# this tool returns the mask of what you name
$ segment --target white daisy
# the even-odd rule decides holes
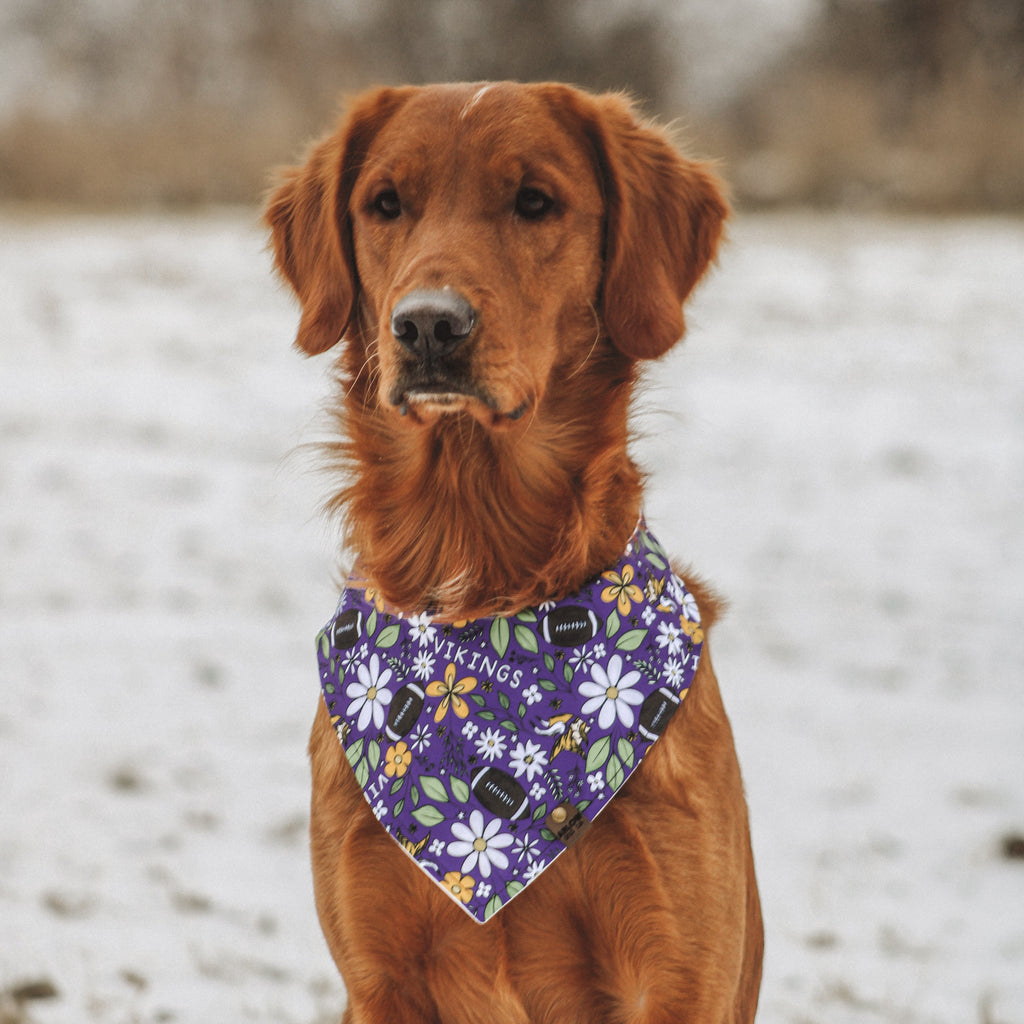
[[[509,763],[514,770],[517,778],[525,773],[527,782],[532,781],[533,777],[543,769],[547,762],[547,757],[543,752],[540,744],[528,740],[518,743],[512,752]]]
[[[533,861],[523,874],[523,878],[525,882],[529,882],[536,878],[546,867],[546,861]]]
[[[681,604],[683,613],[689,621],[696,622],[700,622],[699,610],[695,599],[693,595],[687,592],[682,599]]]
[[[592,661],[592,655],[583,648],[575,648],[569,659],[569,663],[572,668],[582,670],[588,670]]]
[[[430,680],[432,676],[435,662],[434,656],[428,651],[421,651],[413,658],[413,671],[416,678],[422,681]]]
[[[410,744],[415,752],[420,753],[430,747],[431,743],[431,731],[429,726],[425,723],[420,723],[413,732],[410,738]]]
[[[390,668],[381,669],[379,655],[373,654],[368,665],[360,664],[357,669],[358,681],[350,683],[346,689],[346,695],[352,699],[346,711],[349,716],[358,712],[357,728],[364,731],[372,719],[375,728],[379,729],[384,725],[385,709],[391,702],[392,694],[386,687],[393,674]]]
[[[622,658],[615,654],[609,661],[607,668],[596,664],[592,670],[592,680],[582,683],[579,688],[580,695],[588,699],[581,708],[584,715],[599,713],[598,722],[601,729],[607,729],[617,718],[622,725],[628,728],[633,726],[635,718],[634,708],[643,702],[643,694],[633,688],[641,677],[639,671],[635,670],[622,674]]]
[[[477,752],[480,756],[492,762],[503,755],[506,749],[506,739],[497,728],[488,728],[475,740]]]
[[[431,625],[431,618],[428,614],[425,613],[408,618],[408,622],[412,636],[422,647],[433,640],[436,634],[436,627]]]
[[[459,822],[452,823],[451,830],[454,840],[448,843],[447,851],[450,856],[464,857],[461,868],[464,874],[477,870],[482,877],[489,878],[493,868],[502,869],[508,867],[508,857],[501,851],[513,843],[513,836],[500,832],[502,821],[496,818],[486,823],[480,810],[472,810],[468,826]]]
[[[683,668],[679,661],[674,659],[667,660],[663,669],[662,674],[666,681],[671,685],[679,684],[683,678]]]
[[[515,841],[514,850],[517,855],[517,861],[520,862],[525,858],[531,863],[537,855],[539,844],[537,838],[527,834],[522,836]]]
[[[657,639],[658,643],[661,648],[667,648],[669,654],[675,654],[679,653],[682,647],[682,632],[680,627],[669,621],[659,623],[658,629],[659,633]]]

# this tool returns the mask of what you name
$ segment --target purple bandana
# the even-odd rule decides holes
[[[696,601],[670,569],[665,553],[641,520],[620,561],[573,595],[505,616],[445,625],[426,614],[407,616],[386,610],[370,584],[349,578],[335,615],[317,639],[322,693],[348,760],[376,817],[396,842],[466,911],[483,923],[524,888],[580,836],[635,769],[688,692],[704,641]]]

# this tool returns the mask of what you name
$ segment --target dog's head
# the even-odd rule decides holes
[[[660,132],[639,122],[628,103],[617,95],[593,96],[563,85],[498,83],[375,90],[356,99],[338,129],[314,146],[305,164],[286,171],[266,206],[277,266],[303,305],[296,345],[308,354],[322,353],[344,338],[351,344],[353,377],[369,365],[367,399],[418,424],[465,411],[490,429],[508,429],[539,408],[554,381],[573,373],[602,345],[626,361],[661,356],[684,334],[682,304],[715,253],[727,207],[708,168],[682,158]]]

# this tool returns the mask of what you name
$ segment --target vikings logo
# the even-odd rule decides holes
[[[405,837],[400,831],[396,831],[395,835],[400,845],[409,853],[414,857],[418,857],[431,838],[429,833],[420,842],[415,842]]]
[[[571,713],[554,716],[548,719],[548,728],[536,730],[545,735],[557,735],[558,737],[552,748],[549,758],[550,762],[559,754],[567,751],[585,758],[588,729],[588,725],[583,719],[576,717]]]

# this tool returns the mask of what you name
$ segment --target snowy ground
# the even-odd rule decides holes
[[[0,211],[0,1023],[336,1022],[344,1000],[312,909],[305,843],[308,780],[303,746],[318,694],[312,638],[335,604],[329,536],[313,514],[323,487],[296,446],[319,436],[326,364],[301,360],[288,349],[296,312],[271,279],[254,214],[230,212],[199,217],[47,218]],[[747,779],[768,935],[762,1023],[1021,1024],[1024,1020],[1024,860],[1010,856],[1024,814],[1024,221],[898,221],[781,216],[745,219],[692,311],[690,341],[652,374],[638,452],[652,473],[648,515],[662,539],[731,597],[732,611],[715,632],[715,655]]]

